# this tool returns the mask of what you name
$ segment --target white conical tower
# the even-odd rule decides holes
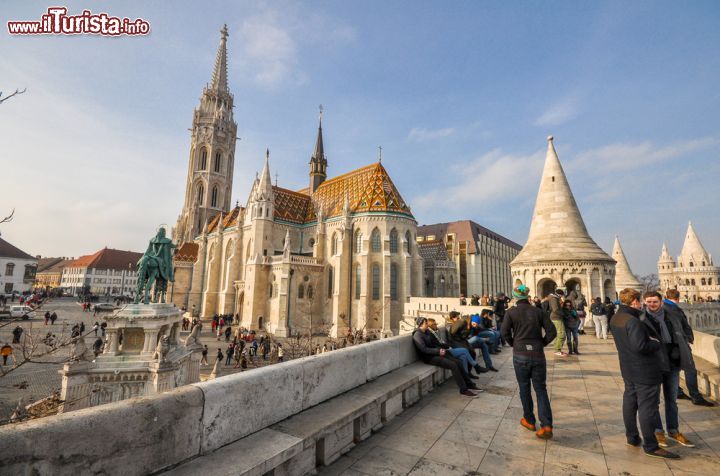
[[[529,286],[533,294],[543,296],[552,291],[556,286],[575,289],[580,288],[585,297],[615,297],[614,270],[615,261],[597,245],[589,235],[566,177],[555,150],[552,136],[549,136],[546,157],[527,242],[520,253],[510,264],[515,284],[523,283]]]
[[[672,256],[671,256],[665,243],[663,243],[661,254],[657,263],[658,276],[660,283],[660,287],[663,292],[675,286],[674,270],[675,268],[675,262]]]
[[[705,249],[698,237],[694,229],[692,222],[689,222],[684,243],[678,260],[679,267],[691,267],[712,266],[712,261],[710,256]]]
[[[616,234],[613,248],[612,257],[616,260],[615,271],[615,283],[617,293],[626,288],[634,289],[641,291],[644,289],[642,284],[635,276],[632,272],[617,235]]]

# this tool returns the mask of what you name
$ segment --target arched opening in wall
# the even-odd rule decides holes
[[[200,157],[198,170],[204,171],[207,167],[207,148],[203,147],[200,152]]]
[[[237,322],[241,322],[242,317],[243,313],[244,295],[244,292],[240,292],[238,297],[237,297],[235,309],[235,314],[239,317],[239,321]]]
[[[259,316],[258,319],[258,327],[260,330],[264,329],[264,320],[263,316]]]
[[[362,233],[358,230],[355,232],[354,241],[354,252],[357,253],[361,253],[362,251],[362,245],[363,237]]]
[[[391,300],[396,301],[398,300],[398,276],[397,265],[393,263],[390,267],[390,290]]]
[[[202,184],[198,184],[197,189],[196,197],[198,205],[202,205],[204,200],[204,187]]]
[[[372,300],[380,300],[380,266],[377,264],[373,264],[371,269],[372,279]]]
[[[704,261],[702,261],[702,265],[703,267],[706,266],[706,262]]]
[[[694,267],[694,263],[692,261],[690,262],[689,263],[689,267]]]
[[[701,278],[701,285],[704,285],[702,286],[706,285],[706,280],[705,278]]]
[[[445,285],[446,281],[444,274],[441,274],[438,279],[437,287],[438,291],[438,297],[445,297],[446,295]]]
[[[557,283],[551,279],[547,278],[543,278],[538,283],[538,289],[540,297],[542,298],[552,293],[557,287]]]
[[[376,253],[381,251],[381,236],[379,230],[376,228],[374,228],[371,234],[371,251]]]
[[[690,285],[690,281],[689,279],[685,279],[685,285]]]
[[[405,232],[405,242],[404,246],[405,248],[405,252],[410,253],[412,248],[411,249],[411,244],[412,236],[409,230]]]
[[[337,233],[334,232],[331,239],[331,256],[335,256],[337,254],[338,242]]]
[[[361,266],[358,262],[355,266],[354,283],[354,299],[359,300],[361,295],[362,279],[362,270]]]
[[[425,280],[425,296],[428,297],[433,297],[432,292],[432,281],[426,275]]]
[[[300,283],[298,287],[298,291],[297,298],[300,299],[304,299],[305,291],[305,287],[303,283]]]
[[[213,207],[217,207],[218,201],[218,190],[217,186],[214,186],[212,190],[211,197],[211,206]]]
[[[603,286],[604,298],[610,298],[614,302],[617,298],[612,281],[613,280],[607,279],[606,279]]]
[[[692,280],[691,278],[691,285],[695,286],[696,284],[694,277]]]
[[[713,280],[712,278],[708,278],[708,285],[712,285],[713,284]]]
[[[222,159],[221,154],[220,152],[216,152],[214,162],[214,166],[213,168],[215,173],[220,173],[221,169]]]
[[[572,291],[576,289],[580,292],[581,283],[579,279],[577,278],[571,278],[565,282],[566,294],[567,295],[569,295]]]
[[[328,299],[331,299],[333,294],[334,288],[334,270],[332,266],[331,265],[328,269],[328,293],[327,295]]]
[[[393,253],[397,253],[398,251],[398,235],[397,231],[394,227],[390,233],[389,240],[390,252]]]

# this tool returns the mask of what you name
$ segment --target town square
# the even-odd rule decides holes
[[[0,474],[357,475],[679,475],[720,473],[720,267],[713,258],[720,248],[717,90],[720,5],[713,2],[465,2],[219,1],[204,2],[68,2],[64,6],[7,1],[0,38],[0,171],[0,439]]]

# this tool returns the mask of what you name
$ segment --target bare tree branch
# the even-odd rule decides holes
[[[26,88],[21,91],[18,89],[16,89],[16,91],[8,96],[4,97],[6,98],[1,98],[2,94],[2,92],[0,92],[0,104],[6,101],[14,96],[22,94],[26,92]]]
[[[0,223],[4,223],[12,221],[14,216],[15,209],[13,208],[11,212],[11,214],[0,220]]]

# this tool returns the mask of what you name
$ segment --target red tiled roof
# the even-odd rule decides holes
[[[308,195],[279,187],[273,185],[274,203],[274,217],[280,219],[291,222],[301,224],[305,222],[309,206],[311,199]]]
[[[236,205],[228,214],[223,214],[223,230],[235,224],[236,221],[243,208]],[[208,225],[208,233],[211,233],[217,229],[219,220],[220,218],[220,214],[217,214],[211,221]]]
[[[173,258],[175,261],[190,262],[194,262],[197,260],[199,245],[195,243],[191,242],[186,242],[181,245],[177,250]]]
[[[72,261],[61,258],[42,258],[38,261],[38,265],[36,274],[47,273],[61,273],[64,267],[68,266]]]
[[[35,257],[23,251],[1,238],[0,239],[0,257],[8,258],[27,259],[36,259]]]
[[[138,261],[142,257],[142,253],[105,248],[93,254],[82,256],[77,259],[70,262],[66,267],[81,268],[112,269],[135,269]]]

